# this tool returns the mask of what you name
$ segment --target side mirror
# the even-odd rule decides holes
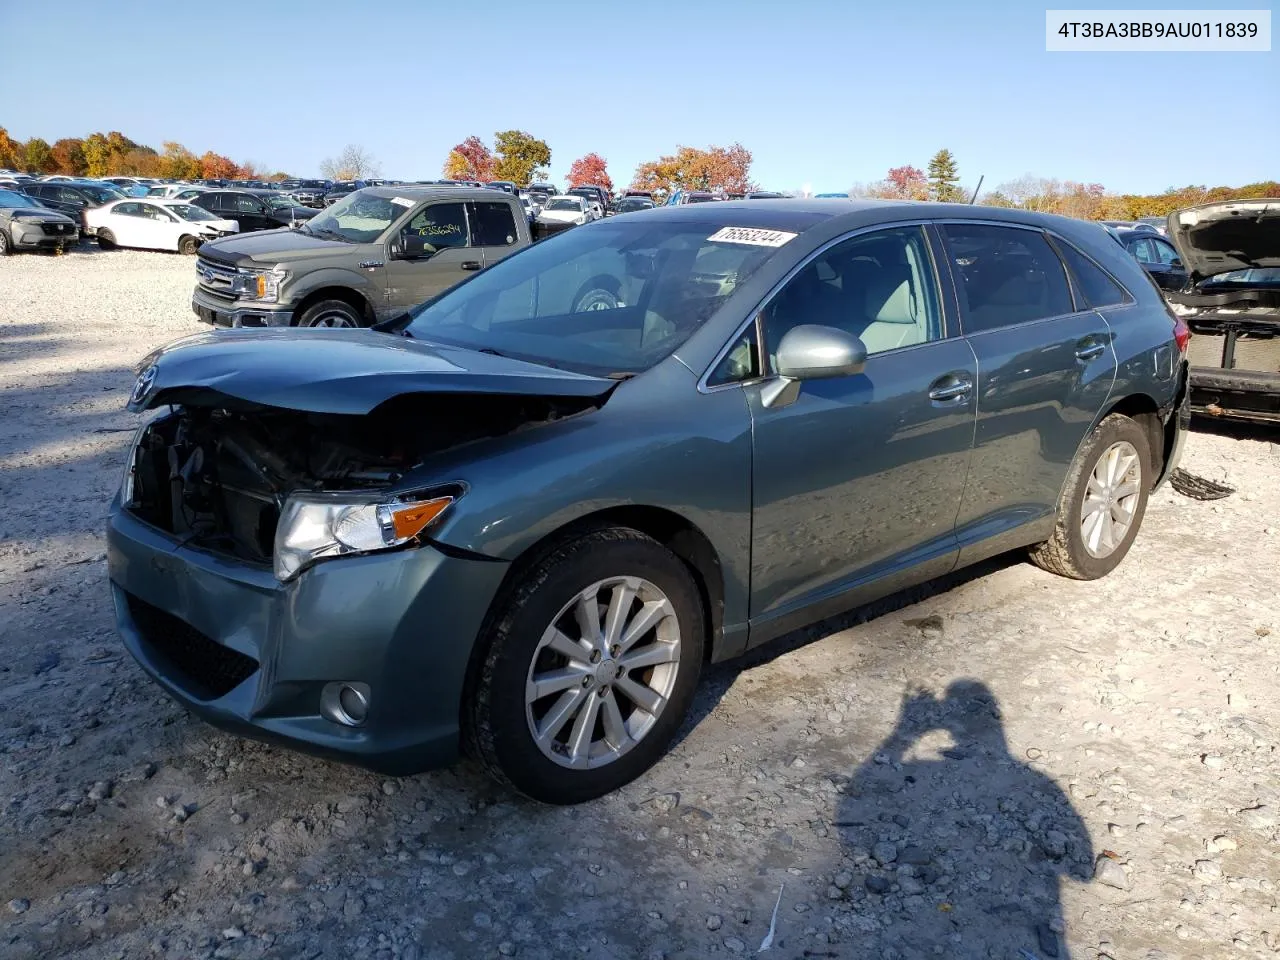
[[[1172,259],[1171,266],[1174,268],[1179,269],[1183,269],[1184,267],[1183,261],[1179,258]]]
[[[412,233],[403,233],[397,243],[393,243],[391,249],[392,258],[398,260],[413,260],[426,259],[433,255],[437,252],[437,248],[420,235]]]
[[[851,376],[862,372],[866,359],[866,347],[859,337],[838,328],[804,323],[793,328],[784,335],[778,345],[775,361],[778,377],[764,387],[762,401],[766,407],[787,406],[797,398],[801,381]]]

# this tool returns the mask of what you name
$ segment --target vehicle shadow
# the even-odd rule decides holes
[[[1191,428],[1194,432],[1214,435],[1239,440],[1251,440],[1274,443],[1280,443],[1280,423],[1272,424],[1223,419],[1199,415],[1192,418]]]
[[[1090,879],[1094,853],[1088,829],[1064,792],[1047,776],[1009,754],[997,700],[985,683],[967,678],[950,684],[940,699],[932,691],[914,690],[904,695],[894,729],[849,777],[834,818],[849,869],[836,874],[836,884],[852,902],[864,901],[881,918],[860,956],[890,959],[929,956],[945,950],[947,956],[1066,958],[1060,888],[1062,878]]]

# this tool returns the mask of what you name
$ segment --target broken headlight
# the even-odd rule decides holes
[[[274,569],[277,580],[288,581],[317,560],[394,548],[412,542],[443,514],[456,497],[452,494],[409,500],[364,499],[358,494],[337,493],[333,494],[300,494],[290,497],[284,507],[276,531],[274,550]]]

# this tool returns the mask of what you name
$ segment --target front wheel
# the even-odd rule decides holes
[[[199,244],[196,238],[191,236],[184,236],[180,238],[178,245],[178,253],[188,256],[196,254]]]
[[[96,235],[97,242],[100,249],[105,250],[112,250],[116,248],[117,244],[113,234],[109,229],[100,229]]]
[[[576,804],[606,794],[639,777],[664,754],[691,705],[703,657],[705,630],[701,596],[687,568],[675,555],[642,533],[625,527],[592,531],[553,550],[528,569],[507,598],[482,641],[488,644],[464,712],[466,744],[493,776],[535,800],[553,804]]]
[[[1151,451],[1145,430],[1131,418],[1120,414],[1108,415],[1084,442],[1070,468],[1059,503],[1056,526],[1052,538],[1030,549],[1031,560],[1046,570],[1072,579],[1093,580],[1106,575],[1119,565],[1131,547],[1143,520],[1153,478]]]
[[[300,327],[335,328],[357,328],[363,325],[361,316],[357,309],[347,302],[339,300],[323,300],[312,305],[302,312],[296,323]]]
[[[0,256],[8,256],[12,251],[8,235],[2,230],[0,230]]]

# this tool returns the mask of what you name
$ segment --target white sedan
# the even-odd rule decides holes
[[[593,219],[593,215],[586,198],[576,195],[557,195],[549,198],[536,218],[541,221],[554,224],[558,226],[584,224]]]
[[[87,229],[95,235],[101,249],[111,249],[117,246],[176,251],[185,254],[194,254],[203,241],[237,232],[239,228],[237,221],[221,219],[200,207],[174,200],[129,198],[112,202],[97,208],[86,210],[84,216]]]

